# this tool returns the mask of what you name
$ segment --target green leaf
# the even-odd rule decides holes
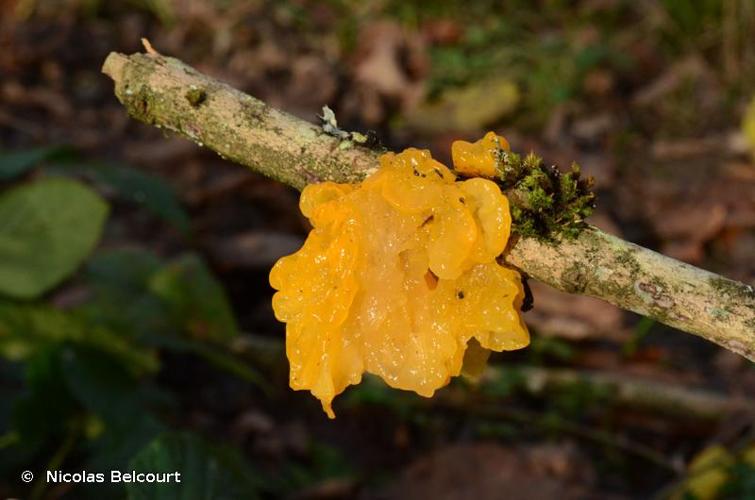
[[[321,442],[314,441],[309,448],[308,464],[295,461],[289,461],[284,464],[279,476],[273,479],[271,486],[283,497],[295,497],[298,492],[311,488],[330,479],[355,477],[355,472],[353,466],[339,449]]]
[[[150,281],[150,290],[167,304],[175,321],[192,337],[204,340],[226,341],[237,335],[238,330],[234,316],[223,288],[200,259],[194,255],[186,255],[169,264],[153,275]]]
[[[67,155],[72,152],[69,148],[61,146],[49,146],[20,151],[0,151],[0,181],[7,181],[23,174],[36,166],[43,161],[56,157]]]
[[[164,280],[164,274],[171,266],[164,267],[156,255],[144,250],[131,248],[100,252],[87,262],[85,276],[93,291],[92,301],[77,310],[94,322],[107,327],[131,337],[139,338],[141,343],[154,347],[193,353],[219,368],[257,386],[264,391],[269,391],[269,383],[253,365],[229,351],[225,345],[212,342],[218,338],[212,337],[207,341],[190,338],[183,334],[186,329],[186,318],[182,316],[183,306],[177,308],[174,300],[164,300],[163,288],[159,286],[160,296],[155,295],[149,287],[155,274],[162,274]]]
[[[61,363],[62,349],[58,346],[49,346],[39,350],[28,360],[25,367],[26,391],[16,400],[13,411],[13,427],[18,430],[23,442],[29,445],[39,443],[51,435],[63,434],[67,424],[76,411],[76,403],[64,382]]]
[[[46,306],[30,304],[22,304],[0,299],[0,355],[13,360],[24,360],[32,356],[41,348],[48,345],[69,342],[93,347],[110,354],[119,360],[132,371],[136,373],[157,371],[158,366],[157,361],[153,352],[130,342],[125,338],[101,327],[88,324],[75,314],[54,309]]]
[[[266,394],[271,395],[270,381],[255,367],[248,361],[239,357],[227,349],[225,346],[203,341],[172,336],[156,335],[149,339],[150,343],[158,347],[180,352],[187,352],[192,353],[200,357],[217,368],[235,376],[244,381],[255,385]]]
[[[28,299],[36,297],[53,287],[74,272],[91,251],[99,240],[108,211],[108,207],[104,200],[94,191],[75,181],[62,179],[47,179],[16,188],[0,196],[0,293],[17,298]]]
[[[104,184],[114,189],[117,195],[123,199],[142,206],[175,227],[184,234],[189,233],[190,221],[172,187],[164,180],[158,176],[143,172],[134,168],[117,164],[103,163],[73,163],[62,166],[57,171],[63,173],[68,171],[78,172],[83,174],[97,183]]]
[[[151,392],[152,387],[133,375],[119,358],[85,346],[78,346],[66,350],[62,362],[63,378],[70,391],[81,404],[104,421],[104,431],[92,445],[93,451],[91,462],[101,468],[121,468],[126,466],[130,458],[166,428],[151,414],[145,409],[154,398]],[[161,398],[166,399],[162,393],[157,393]]]
[[[141,389],[140,381],[122,364],[122,360],[95,349],[81,346],[74,349],[68,349],[63,358],[64,378],[73,393],[85,406],[108,422],[128,423],[135,417],[135,413],[140,409]]]
[[[126,291],[136,291],[141,293],[147,290],[147,283],[152,275],[162,267],[162,261],[154,253],[140,248],[123,248],[103,251],[99,252],[88,261],[86,267],[86,277],[97,286],[105,286],[120,289]]]
[[[157,256],[145,250],[133,248],[103,251],[96,254],[87,262],[83,275],[92,292],[91,300],[76,310],[90,321],[130,337],[145,340],[159,334],[173,333],[178,330],[172,323],[171,315],[167,306],[149,290],[149,280],[154,273],[160,270],[163,264]]]
[[[18,393],[18,387],[22,386],[24,378],[23,365],[16,363],[0,363],[0,378],[3,382],[0,386],[0,450],[2,450],[5,442],[9,439],[7,430],[10,426],[10,418],[13,405],[13,399]]]
[[[244,460],[236,451],[225,447],[212,446],[201,439],[188,433],[172,433],[160,436],[134,457],[130,464],[131,468],[138,473],[179,472],[181,482],[163,483],[130,483],[127,487],[129,500],[233,500],[241,498],[248,499],[258,498],[261,482],[260,476]]]

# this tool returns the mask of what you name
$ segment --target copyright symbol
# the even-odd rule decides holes
[[[32,481],[34,476],[32,472],[27,470],[27,471],[22,472],[21,477],[21,478],[24,482],[28,483]]]

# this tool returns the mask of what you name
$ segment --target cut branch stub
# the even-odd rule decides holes
[[[321,128],[271,107],[259,100],[198,72],[177,59],[158,55],[136,54],[129,56],[112,52],[104,62],[103,71],[115,81],[115,94],[132,117],[147,124],[170,130],[188,138],[201,146],[208,147],[227,159],[250,167],[257,172],[299,189],[310,183],[328,180],[339,182],[359,182],[376,166],[377,153],[351,144],[347,147],[338,139],[323,132]]]

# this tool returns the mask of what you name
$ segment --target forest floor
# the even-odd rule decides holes
[[[567,295],[532,282],[535,308],[523,316],[534,334],[531,348],[492,357],[500,376],[476,386],[457,381],[433,400],[389,390],[373,379],[349,390],[336,401],[337,421],[327,421],[314,397],[288,390],[283,326],[273,319],[267,275],[274,260],[298,247],[309,229],[297,206],[297,192],[227,162],[196,145],[130,119],[113,95],[112,82],[99,71],[109,51],[138,52],[145,36],[154,47],[279,108],[314,122],[324,105],[331,106],[345,130],[375,131],[387,148],[425,147],[447,162],[452,139],[475,139],[489,129],[507,137],[514,151],[534,151],[561,168],[576,160],[596,181],[598,208],[589,222],[612,234],[745,283],[755,283],[755,165],[741,130],[746,106],[755,93],[755,12],[746,1],[713,2],[633,1],[526,2],[460,1],[187,1],[117,2],[73,0],[56,2],[0,0],[0,150],[19,151],[51,145],[71,146],[79,159],[127,166],[160,177],[172,186],[189,218],[189,237],[135,204],[115,200],[101,249],[141,248],[167,260],[189,251],[202,257],[224,288],[240,330],[230,349],[249,358],[263,379],[254,384],[189,352],[160,350],[161,368],[151,381],[174,398],[172,410],[158,415],[173,429],[184,429],[236,448],[267,480],[262,495],[304,498],[499,498],[502,491],[517,491],[516,498],[648,498],[684,481],[690,459],[717,443],[733,454],[755,442],[752,414],[724,410],[755,393],[754,365],[709,343],[590,298]],[[676,399],[615,398],[614,389],[588,378],[572,384],[541,384],[563,369],[615,377],[648,389],[661,388],[692,394],[701,389],[718,396],[719,414],[679,407]],[[59,288],[46,299],[58,309],[81,300],[81,284],[76,282]],[[729,477],[729,498],[755,498],[755,482]],[[64,463],[71,469],[87,462],[84,450]],[[16,491],[15,480],[0,481],[0,490]],[[32,170],[22,181],[45,175]]]

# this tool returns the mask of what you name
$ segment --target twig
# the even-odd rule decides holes
[[[569,390],[581,385],[597,398],[605,396],[603,403],[613,406],[636,409],[654,414],[668,415],[682,420],[715,422],[737,415],[755,415],[755,401],[739,398],[713,390],[654,380],[634,375],[592,370],[588,371],[557,368],[547,368],[525,365],[489,365],[479,379],[481,394],[487,393],[487,389],[494,391],[494,386],[502,382],[509,387],[519,388],[536,398],[547,397],[551,392]],[[235,339],[231,349],[243,359],[250,359],[268,373],[280,366],[285,354],[285,345],[281,340],[245,333]]]
[[[143,122],[173,131],[215,151],[223,157],[249,167],[257,172],[299,189],[310,183],[322,181],[358,182],[376,168],[377,153],[326,134],[319,127],[272,108],[261,102],[197,71],[176,59],[155,54],[126,54],[110,53],[102,70],[114,80],[116,94],[131,116]],[[588,227],[577,239],[550,244],[525,237],[513,241],[505,260],[529,275],[562,291],[593,296],[704,338],[755,361],[755,291],[752,287],[691,266]]]
[[[626,408],[631,408],[669,415],[683,419],[710,421],[717,421],[738,413],[755,415],[755,402],[707,390],[688,387],[630,375],[595,371],[580,371],[569,369],[543,368],[528,366],[503,367],[489,367],[483,376],[482,382],[494,383],[512,377],[512,373],[521,378],[521,386],[527,393],[540,397],[552,392],[582,386],[596,395],[605,395],[609,403]]]

